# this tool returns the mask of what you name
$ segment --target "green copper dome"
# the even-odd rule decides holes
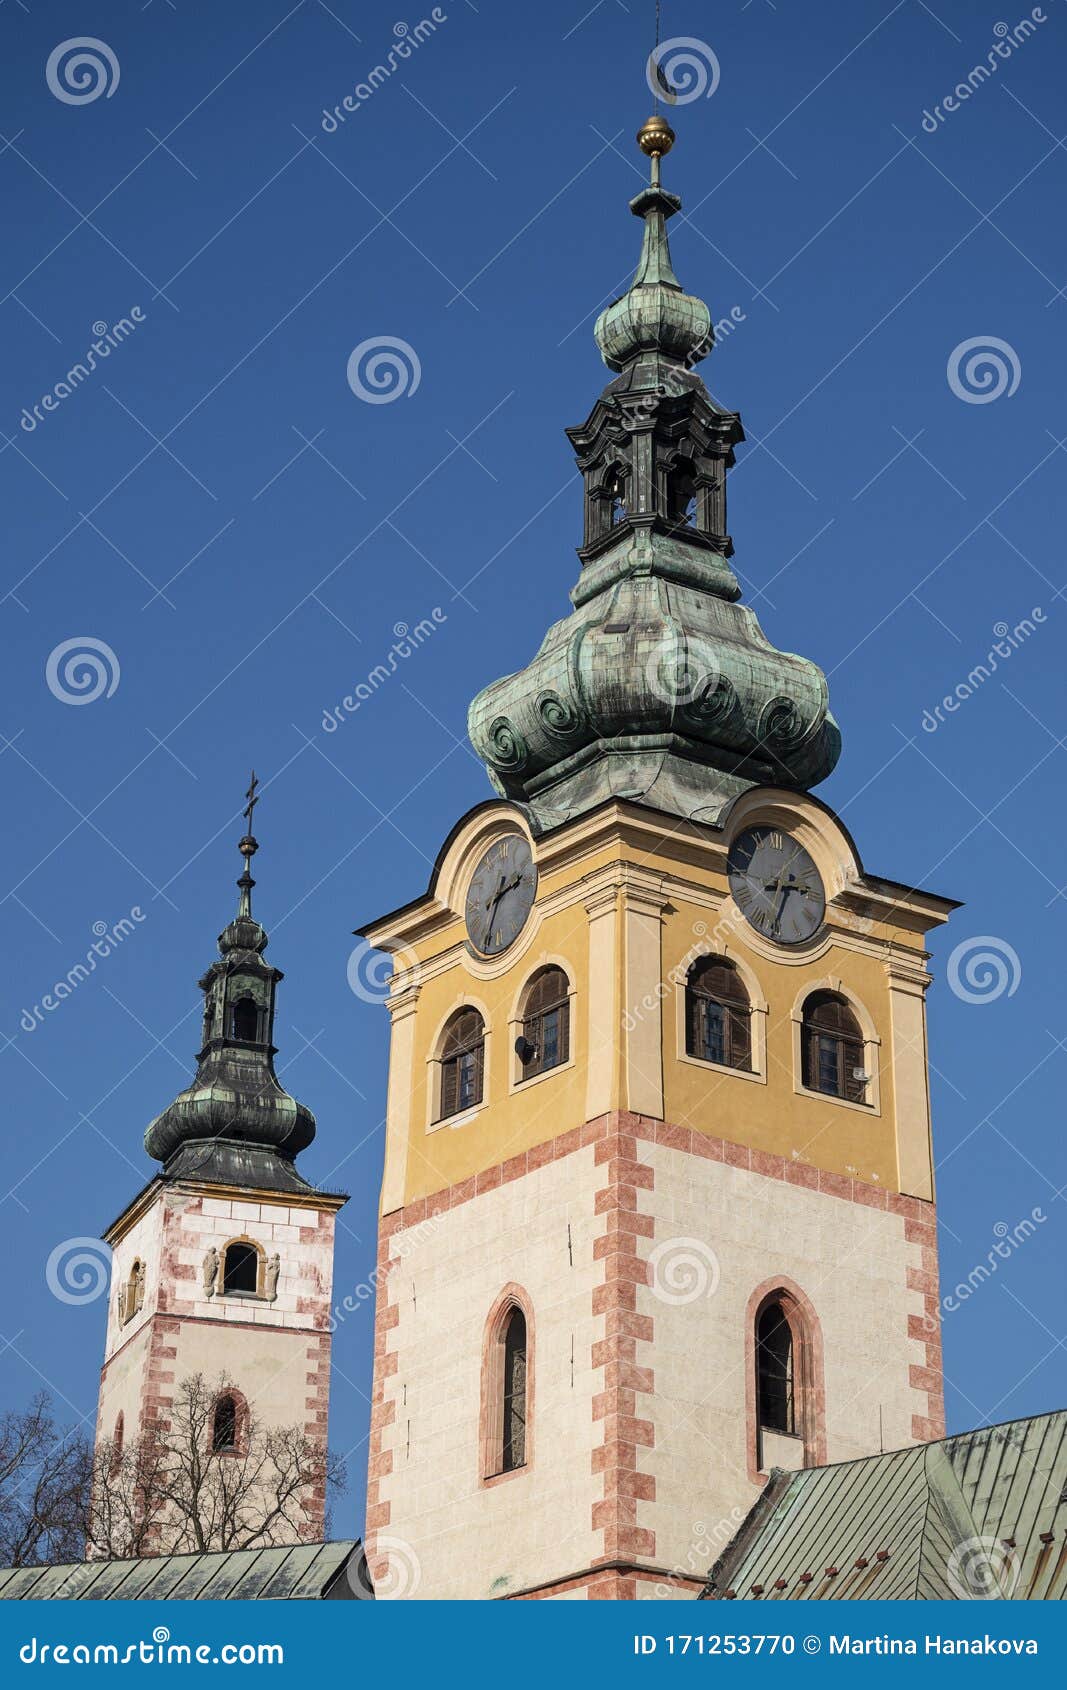
[[[572,612],[550,629],[529,666],[484,688],[469,708],[469,735],[498,792],[525,805],[536,828],[555,827],[615,796],[696,820],[714,823],[731,800],[752,785],[770,784],[803,790],[826,778],[836,763],[841,744],[822,671],[808,659],[778,650],[765,636],[753,611],[739,604],[740,586],[729,562],[733,549],[726,522],[726,477],[744,435],[738,415],[715,404],[694,368],[714,344],[710,314],[703,302],[683,292],[671,265],[665,221],[682,203],[659,185],[659,156],[674,140],[663,120],[649,120],[638,139],[652,158],[652,182],[630,205],[645,222],[641,259],[630,290],[601,314],[594,330],[603,358],[615,374],[584,425],[568,431],[584,481],[585,526]]]
[[[312,1189],[293,1166],[293,1158],[314,1140],[315,1116],[283,1088],[275,1075],[273,1035],[276,989],[284,974],[263,958],[269,937],[251,912],[252,879],[249,864],[258,842],[247,832],[239,847],[245,860],[238,913],[219,936],[219,955],[198,983],[205,996],[202,1042],[195,1079],[147,1128],[144,1144],[148,1155],[164,1163],[164,1178],[193,1177],[225,1184],[307,1192]],[[248,817],[254,802],[254,776]]]

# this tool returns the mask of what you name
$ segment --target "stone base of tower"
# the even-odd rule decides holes
[[[780,1292],[795,1310],[804,1345],[796,1383],[797,1433],[774,1442],[773,1463],[821,1465],[943,1435],[933,1204],[640,1115],[614,1111],[382,1219],[367,1531],[369,1565],[382,1597],[626,1599],[697,1594],[703,1575],[747,1515],[772,1463],[761,1444],[755,1405],[754,1322],[763,1298]],[[520,1289],[529,1312],[530,1423],[526,1465],[511,1473],[485,1470],[486,1317],[508,1285]]]

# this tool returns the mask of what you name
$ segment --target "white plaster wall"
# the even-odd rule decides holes
[[[105,1360],[140,1329],[158,1305],[162,1249],[163,1212],[161,1203],[156,1202],[140,1218],[115,1247],[112,1255],[105,1348]],[[146,1273],[144,1302],[141,1309],[128,1323],[120,1326],[118,1318],[118,1291],[128,1280],[133,1264],[138,1258],[145,1265]],[[126,1423],[129,1432],[129,1414],[127,1410]]]
[[[595,1212],[595,1193],[607,1182],[590,1146],[394,1236],[390,1243],[401,1264],[389,1276],[389,1301],[400,1308],[400,1323],[388,1333],[387,1347],[399,1356],[399,1370],[386,1383],[386,1398],[396,1402],[396,1422],[383,1430],[383,1449],[393,1449],[394,1470],[382,1480],[381,1497],[391,1505],[390,1524],[381,1528],[381,1547],[394,1543],[398,1560],[421,1571],[416,1596],[479,1598],[496,1596],[585,1568],[602,1549],[602,1534],[591,1529],[591,1507],[602,1497],[602,1479],[591,1472],[591,1451],[602,1435],[592,1419],[592,1395],[602,1388],[603,1373],[591,1370],[591,1346],[603,1333],[604,1319],[592,1315],[592,1289],[603,1280],[603,1265],[593,1259],[593,1241],[605,1227]],[[488,1487],[480,1483],[479,1411],[483,1337],[486,1319],[502,1288],[514,1281],[529,1294],[535,1316],[533,1464],[522,1472]]]
[[[920,1248],[905,1242],[902,1217],[660,1145],[640,1144],[640,1156],[655,1170],[655,1188],[639,1192],[639,1207],[655,1217],[654,1249],[676,1238],[696,1241],[718,1258],[718,1287],[692,1302],[673,1303],[641,1287],[637,1307],[655,1319],[655,1342],[638,1345],[638,1363],[654,1367],[655,1395],[638,1397],[637,1412],[655,1422],[655,1448],[639,1450],[639,1466],[656,1476],[656,1501],[639,1504],[638,1523],[656,1530],[656,1562],[688,1571],[704,1571],[715,1555],[692,1567],[693,1546],[718,1530],[738,1506],[746,1512],[760,1492],[748,1478],[745,1332],[748,1301],[758,1286],[781,1274],[803,1289],[818,1313],[823,1335],[828,1462],[834,1462],[910,1444],[912,1413],[927,1414],[927,1397],[909,1386],[909,1365],[925,1365],[925,1346],[907,1336],[907,1314],[923,1314],[923,1296],[906,1288],[906,1266],[920,1266]]]
[[[199,1212],[188,1210],[188,1199],[170,1199],[180,1217],[181,1238],[175,1258],[180,1265],[193,1269],[194,1278],[174,1281],[168,1303],[169,1311],[214,1319],[307,1329],[322,1323],[328,1313],[332,1286],[334,1217],[330,1213],[287,1206],[283,1203],[204,1198]],[[281,1260],[276,1299],[271,1303],[244,1298],[205,1297],[202,1272],[205,1255],[213,1244],[221,1253],[227,1243],[236,1238],[249,1238],[263,1246],[268,1257],[277,1251]]]

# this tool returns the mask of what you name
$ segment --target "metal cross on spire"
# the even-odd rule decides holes
[[[239,842],[238,848],[245,860],[244,870],[237,883],[241,893],[239,915],[251,916],[251,891],[255,883],[250,872],[251,859],[258,849],[258,842],[252,834],[252,823],[254,810],[259,801],[257,789],[260,784],[253,769],[251,773],[250,783],[245,795],[247,802],[242,813],[246,822],[246,832]]]

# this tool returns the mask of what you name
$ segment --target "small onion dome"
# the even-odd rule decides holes
[[[630,201],[631,213],[644,219],[645,229],[640,260],[629,290],[600,313],[593,332],[605,364],[618,372],[643,352],[657,352],[687,365],[700,361],[711,348],[713,337],[710,313],[704,301],[685,293],[673,270],[665,222],[681,208],[681,200],[661,187],[658,180],[658,153],[653,154],[654,180]]]

